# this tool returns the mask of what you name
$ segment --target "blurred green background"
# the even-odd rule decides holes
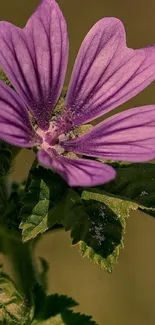
[[[125,237],[125,249],[121,251],[119,262],[115,267],[113,274],[109,274],[90,264],[86,258],[83,260],[78,252],[78,247],[70,247],[69,233],[57,232],[52,235],[44,235],[37,247],[36,255],[45,257],[50,264],[49,277],[49,292],[56,292],[66,294],[75,298],[80,304],[80,311],[93,315],[94,319],[101,325],[155,325],[155,220],[139,211],[131,214],[127,224],[127,231]],[[76,1],[70,0],[60,0],[59,3],[67,20],[70,43],[70,56],[66,84],[67,85],[77,51],[84,36],[96,21],[105,16],[114,16],[120,18],[126,26],[127,36],[127,43],[129,47],[138,48],[146,45],[155,43],[155,0],[132,0],[128,1],[118,0],[80,0]],[[0,20],[7,20],[21,27],[23,27],[33,10],[39,2],[38,0],[0,0]],[[11,179],[19,181],[25,178],[33,158],[33,154],[27,150],[23,150],[19,156],[13,173]],[[151,104],[155,103],[155,86],[152,85],[126,104],[119,108],[119,110],[147,104]],[[4,267],[7,269],[7,262]]]

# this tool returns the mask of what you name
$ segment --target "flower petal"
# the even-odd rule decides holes
[[[34,132],[29,119],[28,113],[22,101],[17,93],[4,83],[0,80],[0,139],[15,145],[22,147],[31,147],[35,145]]]
[[[65,150],[74,152],[80,154],[84,154],[84,155],[113,160],[117,160],[139,162],[148,161],[155,158],[155,105],[148,105],[150,106],[139,107],[128,110],[115,115],[107,119],[100,123],[96,126],[92,128],[92,130],[85,135],[73,140],[61,142],[61,145]]]
[[[60,95],[65,76],[68,57],[68,41],[66,25],[64,18],[55,0],[43,0],[28,21],[25,28],[23,30],[7,22],[0,22],[0,65],[17,91],[24,100],[30,110],[37,120],[40,127],[47,128],[50,116],[50,113],[53,105],[55,105]]]
[[[72,159],[61,156],[54,157],[46,152],[45,150],[40,150],[38,153],[38,159],[40,163],[55,170],[55,171],[61,175],[70,186],[76,186],[85,187],[94,186],[108,182],[114,179],[116,175],[115,170],[110,166],[96,161],[85,159]]]
[[[74,67],[66,99],[66,106],[75,112],[75,125],[88,122],[106,113],[121,104],[125,102],[137,94],[150,84],[155,78],[155,46],[152,46],[137,50],[127,48],[126,43],[124,26],[117,18],[105,18],[102,19],[94,25],[85,38],[79,51]]]

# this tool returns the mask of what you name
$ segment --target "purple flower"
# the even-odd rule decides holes
[[[155,46],[134,50],[126,47],[125,32],[122,24],[117,18],[104,18],[97,22],[89,32],[85,38],[78,53],[69,85],[64,107],[60,113],[56,112],[55,107],[61,93],[66,71],[68,56],[68,38],[65,20],[55,0],[43,0],[27,23],[25,28],[21,29],[7,22],[0,22],[0,65],[14,87],[15,91],[1,81],[0,86],[0,138],[14,145],[25,147],[38,147],[38,159],[41,164],[51,168],[61,175],[71,186],[93,186],[107,182],[115,178],[115,170],[110,166],[89,158],[93,157],[106,159],[139,162],[150,160],[155,157],[155,106],[153,105],[135,108],[115,115],[94,126],[84,135],[77,137],[76,131],[79,126],[90,122],[115,108],[140,92],[155,79]],[[68,151],[74,153],[72,157],[67,155]],[[87,159],[78,157],[80,155],[89,157]]]

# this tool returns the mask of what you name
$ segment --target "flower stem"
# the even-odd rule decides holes
[[[34,263],[33,251],[33,247],[31,243],[23,243],[19,240],[12,239],[5,236],[5,237],[1,238],[3,249],[4,254],[8,257],[9,263],[11,267],[11,271],[16,283],[17,287],[21,292],[24,296],[27,302],[28,306],[30,306],[32,302],[32,292],[35,286],[39,280],[39,275],[38,277],[36,267]]]

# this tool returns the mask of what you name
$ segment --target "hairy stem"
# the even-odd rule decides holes
[[[12,239],[5,236],[5,237],[1,238],[3,247],[3,251],[4,253],[8,258],[11,267],[11,271],[14,278],[17,286],[18,288],[24,295],[29,306],[30,305],[31,305],[32,296],[32,292],[34,288],[34,286],[38,283],[39,279],[36,268],[34,263],[33,250],[32,244],[27,243],[23,243],[19,240]]]

